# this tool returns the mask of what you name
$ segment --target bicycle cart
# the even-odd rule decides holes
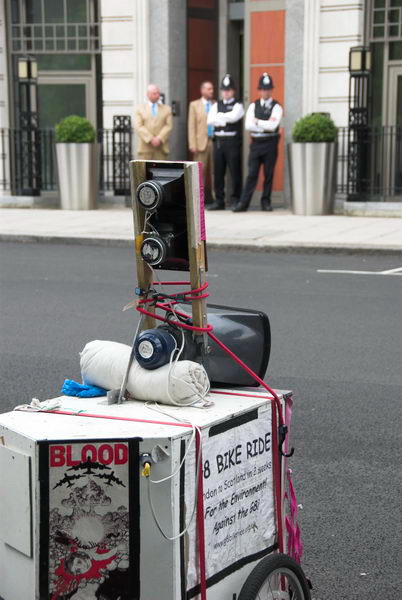
[[[205,231],[200,204],[200,171],[197,163],[152,163],[133,161],[132,172],[135,243],[138,280],[136,308],[142,314],[131,348],[116,348],[113,343],[91,342],[81,355],[82,379],[109,390],[108,394],[85,398],[67,395],[43,402],[33,401],[0,416],[0,473],[2,485],[0,504],[0,596],[5,600],[260,600],[310,600],[309,585],[299,564],[302,552],[296,500],[287,459],[291,456],[289,433],[293,401],[291,392],[273,390],[263,380],[269,357],[270,333],[267,317],[256,311],[215,307],[216,315],[207,310]],[[160,282],[154,269],[190,270],[190,282]],[[178,391],[187,387],[192,389],[191,401],[178,399]],[[117,375],[118,389],[111,382],[114,368],[127,364]],[[167,291],[167,285],[190,286],[186,291]],[[115,360],[117,350],[126,352],[124,360]],[[191,369],[179,378],[176,367]]]

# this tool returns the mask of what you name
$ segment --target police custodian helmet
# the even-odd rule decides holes
[[[272,79],[267,73],[263,73],[260,78],[259,80],[258,89],[261,90],[269,90],[274,88]]]
[[[225,74],[221,82],[220,89],[222,90],[226,90],[235,89],[235,84],[234,80],[230,74]]]

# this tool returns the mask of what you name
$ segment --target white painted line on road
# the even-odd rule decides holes
[[[317,273],[347,274],[362,275],[379,275],[398,276],[402,276],[402,267],[397,267],[399,268],[387,270],[379,272],[375,271],[368,271],[346,270],[337,270],[321,269],[317,269]]]

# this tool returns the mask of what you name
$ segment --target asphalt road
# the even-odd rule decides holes
[[[402,258],[373,256],[291,255],[214,252],[209,255],[209,274],[211,301],[265,310],[270,317],[273,337],[272,353],[266,380],[275,387],[295,390],[295,404],[292,440],[297,452],[292,460],[299,502],[303,505],[302,527],[305,550],[303,565],[314,586],[313,597],[317,600],[396,600],[400,587],[400,496],[401,408],[402,276],[317,273],[317,269],[383,271],[402,266]],[[65,377],[80,380],[78,352],[91,339],[108,339],[130,343],[136,322],[135,312],[120,310],[132,298],[135,285],[135,266],[132,250],[121,248],[3,243],[1,249],[1,349],[0,411],[5,411],[34,397],[44,399],[58,395]]]

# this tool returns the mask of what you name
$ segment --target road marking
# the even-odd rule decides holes
[[[343,274],[366,275],[379,275],[398,276],[402,276],[402,267],[398,267],[398,268],[381,271],[380,272],[374,271],[368,271],[346,270],[337,270],[321,269],[317,269],[317,273],[328,273]]]

